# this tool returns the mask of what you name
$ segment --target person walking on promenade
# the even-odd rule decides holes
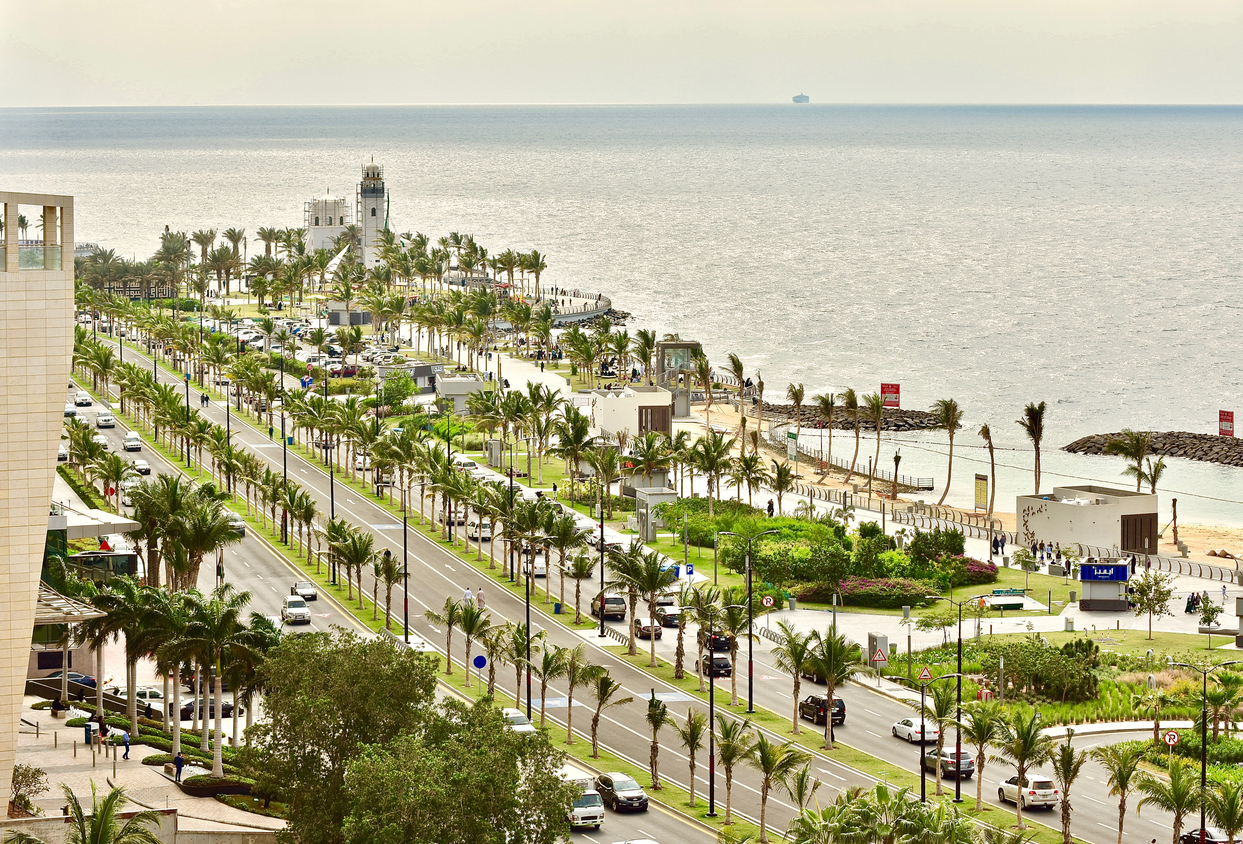
[[[485,596],[482,586],[475,595],[475,601],[477,609],[482,612],[485,608]]]
[[[998,551],[999,555],[1004,555],[1005,545],[1005,534],[998,535],[998,544],[999,542]]]
[[[185,764],[185,760],[183,754],[179,751],[176,755],[173,760],[175,771],[175,782],[181,782],[182,776],[182,771]]]
[[[773,500],[769,499],[767,503],[767,514],[769,518],[773,517],[775,510],[775,506]]]
[[[130,737],[128,731],[122,730],[120,733],[120,739],[124,747],[124,752],[122,758],[124,760],[129,760],[130,742]]]
[[[473,602],[475,598],[473,593],[471,589],[467,587],[464,592],[463,601],[464,604],[469,604]]]

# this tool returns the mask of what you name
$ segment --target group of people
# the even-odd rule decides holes
[[[1208,592],[1205,590],[1198,593],[1194,591],[1190,593],[1187,597],[1184,610],[1185,614],[1193,614],[1199,612],[1202,606],[1210,601]],[[1223,584],[1221,588],[1222,594],[1222,606],[1225,606],[1228,594],[1226,586]]]
[[[464,604],[470,604],[472,601],[480,612],[485,609],[485,596],[482,588],[479,588],[477,592],[473,592],[469,587],[464,592],[462,600]]]
[[[1003,555],[1006,543],[1004,533],[993,537],[991,541],[991,549],[993,557]]]
[[[1030,549],[1032,555],[1038,562],[1045,563],[1044,562],[1061,564],[1062,560],[1062,552],[1060,546],[1060,542],[1052,543],[1041,542],[1033,542]]]

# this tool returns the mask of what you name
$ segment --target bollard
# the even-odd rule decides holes
[[[115,780],[117,773],[117,765],[116,756],[117,755],[113,754],[113,776]]]
[[[93,769],[96,765],[96,755],[93,751],[91,755],[92,761],[92,767]]]
[[[36,721],[35,725],[36,729],[36,738],[38,739],[40,736],[40,722]]]
[[[54,732],[54,748],[58,748],[58,732]]]
[[[76,738],[73,742],[73,758],[75,758],[76,760],[77,753]]]

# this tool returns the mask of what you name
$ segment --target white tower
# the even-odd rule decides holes
[[[304,204],[304,227],[306,231],[306,245],[309,253],[320,249],[333,250],[333,240],[344,232],[346,226],[352,223],[351,215],[352,211],[345,197],[337,197],[326,191],[325,195]]]
[[[387,227],[387,196],[381,166],[373,162],[362,165],[362,179],[358,187],[357,202],[357,214],[362,241],[362,264],[368,268],[374,268],[378,262],[377,240],[380,232]]]

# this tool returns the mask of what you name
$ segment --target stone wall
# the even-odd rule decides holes
[[[906,431],[935,429],[937,425],[934,416],[929,411],[886,408],[881,428],[885,431]],[[801,408],[802,425],[804,430],[816,429],[823,419],[814,408],[805,403]],[[794,405],[764,402],[764,413],[785,416],[793,423],[795,419]],[[835,412],[832,424],[833,429],[853,430],[854,424],[839,407]],[[876,429],[869,420],[860,417],[859,426],[861,431],[872,431]],[[754,413],[753,409],[748,405],[748,412]]]
[[[1243,466],[1243,439],[1191,432],[1152,432],[1152,456],[1176,457],[1235,466]],[[1061,449],[1071,453],[1098,455],[1104,454],[1106,445],[1111,439],[1119,437],[1119,432],[1085,436],[1065,446]]]

